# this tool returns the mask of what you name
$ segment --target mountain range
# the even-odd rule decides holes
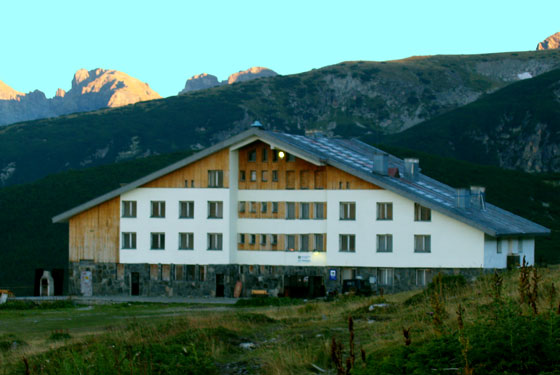
[[[241,82],[259,78],[272,77],[278,75],[277,73],[270,69],[262,67],[252,67],[244,71],[240,71],[229,76],[227,80],[219,81],[216,76],[205,73],[193,76],[186,81],[185,88],[179,92],[179,95],[188,93],[189,92],[199,90]]]

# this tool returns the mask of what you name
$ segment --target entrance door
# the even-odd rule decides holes
[[[222,274],[216,274],[216,297],[224,297],[225,284],[224,281],[224,275]]]
[[[131,275],[131,295],[134,296],[139,296],[140,294],[140,277],[139,272],[131,272],[130,277]]]

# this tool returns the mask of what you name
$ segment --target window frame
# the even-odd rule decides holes
[[[272,170],[271,177],[271,181],[274,182],[278,182],[278,170]]]
[[[207,216],[208,219],[223,219],[224,212],[223,211],[223,201],[208,201],[207,208],[208,209]]]
[[[124,218],[136,218],[137,216],[137,201],[133,200],[123,200],[122,203],[122,213],[121,217]]]
[[[313,236],[314,245],[313,247],[313,251],[319,252],[323,252],[325,251],[324,246],[324,238],[325,238],[323,233],[315,233]],[[317,239],[321,238],[320,239],[320,240]]]
[[[394,283],[394,268],[378,268],[377,277],[377,284],[380,286],[392,286]]]
[[[392,253],[393,251],[393,238],[392,234],[377,234],[376,237],[376,252],[381,253]],[[383,246],[379,245],[383,244]]]
[[[150,250],[165,250],[165,232],[151,232],[150,235]],[[154,239],[158,239],[155,242]]]
[[[241,213],[245,213],[246,211],[246,201],[239,201],[238,204],[238,212]]]
[[[179,201],[179,219],[194,219],[194,210],[195,206],[194,201]],[[182,209],[185,208],[185,210]]]
[[[212,251],[222,251],[223,249],[223,234],[221,233],[207,233],[207,250]]]
[[[257,160],[257,151],[256,149],[252,149],[248,151],[247,157],[247,161],[250,162],[256,162]]]
[[[325,218],[324,202],[313,202],[313,219],[318,220],[324,220]],[[320,211],[321,215],[320,217],[316,214]]]
[[[302,220],[309,220],[310,218],[310,206],[309,202],[299,202],[299,219]],[[306,207],[306,209],[303,208]]]
[[[286,247],[286,251],[293,252],[296,250],[296,235],[292,234],[286,234],[286,239],[285,243]],[[293,242],[293,247],[290,247],[290,242]]]
[[[166,212],[166,202],[164,201],[150,201],[151,213],[150,218],[165,218]]]
[[[348,201],[346,202],[338,202],[340,203],[339,210],[340,215],[339,219],[343,221],[355,221],[356,219],[356,202],[354,201]]]
[[[192,232],[179,232],[178,237],[179,235],[179,239],[178,250],[194,250],[194,233]],[[183,236],[185,239],[185,247],[183,247]]]
[[[271,211],[274,215],[275,212],[277,214],[279,210],[279,202],[275,201],[276,202],[271,202],[272,204]]]
[[[244,170],[240,170],[239,173],[239,181],[242,182],[246,182],[246,171]]]
[[[136,232],[122,232],[121,241],[121,249],[126,250],[136,250],[137,248],[137,236]],[[128,246],[126,246],[126,245],[128,241]]]
[[[393,219],[393,202],[377,202],[376,206],[377,208],[377,216],[376,220],[381,221],[392,221]]]
[[[207,184],[208,188],[223,188],[224,186],[224,175],[223,170],[208,170],[208,179]]]
[[[268,210],[268,202],[260,202],[260,213],[266,214]]]
[[[427,234],[415,234],[414,237],[414,253],[431,253],[431,235]],[[421,240],[422,245],[421,248],[416,245],[420,245],[419,244]]]
[[[354,234],[339,234],[339,252],[355,253],[356,251],[356,235]]]
[[[431,222],[431,209],[420,204],[416,202],[414,204],[414,221],[417,222]]]

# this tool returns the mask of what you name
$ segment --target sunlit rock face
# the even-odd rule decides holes
[[[200,90],[218,86],[222,85],[222,83],[218,81],[217,77],[206,73],[195,75],[187,80],[185,86],[183,90],[179,92],[179,95],[192,91]]]
[[[98,68],[90,71],[83,69],[78,70],[72,79],[71,88],[68,92],[60,88],[56,92],[54,98],[48,99],[43,92],[38,90],[25,94],[17,91],[0,81],[0,126],[16,122],[38,119],[48,117],[55,117],[66,114],[80,112],[90,111],[108,107],[118,107],[142,101],[162,98],[159,94],[150,88],[148,84],[119,71],[102,69]]]
[[[558,32],[550,36],[543,41],[538,44],[536,50],[540,50],[557,49],[560,47],[560,32]]]
[[[278,75],[277,73],[270,69],[263,67],[252,67],[246,70],[238,72],[233,74],[228,77],[228,85],[233,83],[238,82],[248,81],[253,79],[266,77],[270,77]]]
[[[219,86],[252,80],[257,78],[272,77],[278,75],[277,73],[270,69],[263,67],[252,67],[244,71],[240,71],[229,76],[227,80],[219,81],[216,76],[205,73],[196,75],[188,79],[183,90],[179,92],[179,95],[198,90],[206,89]]]

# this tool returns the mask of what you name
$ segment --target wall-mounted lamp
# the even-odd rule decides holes
[[[278,154],[279,158],[282,159],[285,157],[285,153],[283,151],[279,151]]]

